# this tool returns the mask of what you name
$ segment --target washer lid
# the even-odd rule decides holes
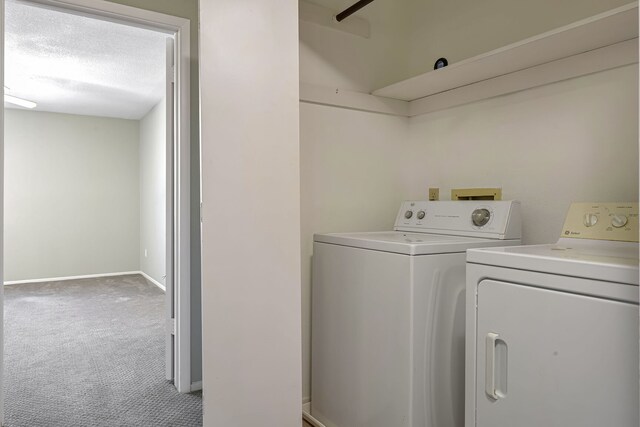
[[[513,244],[513,241],[468,237],[464,237],[445,235],[396,231],[384,231],[382,232],[340,233],[314,234],[314,241],[319,242],[394,253],[410,255],[420,255],[463,252],[470,248]]]
[[[467,254],[467,262],[481,264],[569,276],[634,285],[639,286],[639,270],[638,247],[637,243],[603,241],[590,241],[578,242],[573,239],[560,239],[557,244],[522,246],[515,246],[500,248],[472,249]]]

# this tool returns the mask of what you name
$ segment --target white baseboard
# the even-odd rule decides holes
[[[155,285],[163,291],[166,292],[166,286],[157,281],[147,274],[142,271],[140,271],[136,273],[138,273],[142,275],[142,276],[153,284]]]
[[[313,426],[318,427],[324,427],[326,426],[311,415],[311,402],[307,402],[302,405],[302,411],[303,419]]]
[[[192,383],[190,389],[191,392],[202,390],[202,381],[199,381]]]
[[[125,272],[105,273],[85,275],[71,276],[57,277],[36,279],[32,279],[9,281],[5,281],[3,285],[11,285],[31,283],[39,283],[46,282],[63,281],[80,279],[105,277],[116,276],[128,275],[141,274],[141,271],[129,271]]]

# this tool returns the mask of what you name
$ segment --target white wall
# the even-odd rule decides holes
[[[138,149],[138,121],[15,110],[5,110],[5,256],[5,280],[9,281],[129,271],[138,271],[139,201]]]
[[[372,36],[368,39],[303,21],[300,22],[300,60],[301,81],[322,86],[362,92],[368,92],[433,69],[433,65],[438,58],[446,57],[451,64],[606,11],[627,4],[631,0],[567,0],[560,2],[549,0],[530,2],[506,0],[490,0],[479,2],[473,0],[443,1],[405,0],[406,1],[373,2],[355,15],[369,21]],[[339,12],[346,7],[345,2],[340,0],[314,0],[311,2]]]
[[[398,170],[405,161],[400,154],[406,149],[408,138],[408,119],[304,103],[300,103],[300,107],[302,264],[303,388],[303,401],[310,398],[310,334],[311,258],[313,246],[313,234],[319,232],[364,231],[391,229],[403,192],[402,180]]]
[[[139,129],[140,189],[140,241],[139,260],[140,270],[148,275],[159,283],[165,286],[166,256],[166,104],[164,99],[159,103],[144,117],[140,121]]]
[[[398,171],[404,161],[401,154],[408,143],[408,118],[363,112],[306,103],[300,103],[302,262],[302,349],[303,379],[302,397],[304,402],[310,399],[310,329],[311,261],[313,234],[319,232],[379,230],[392,228],[397,207],[402,199],[402,178]],[[361,92],[368,92],[402,78],[407,74],[408,54],[408,3],[377,1],[357,13],[370,23],[371,38],[365,38],[300,20],[300,82]],[[345,2],[337,0],[321,0],[313,2],[337,11],[343,10]]]
[[[301,362],[300,211],[297,0],[219,0],[200,3],[201,35],[200,39],[202,199],[203,348],[204,426],[262,426],[299,427],[301,423]]]
[[[357,13],[369,22],[371,30],[371,38],[365,38],[300,20],[300,78],[301,82],[323,86],[364,92],[368,92],[401,79],[406,75],[408,59],[408,17],[409,9],[404,2],[390,1],[376,1]],[[340,11],[345,8],[346,3],[341,0],[313,0],[313,2],[335,11]]]
[[[303,400],[309,398],[310,370],[310,261],[312,233],[353,230],[391,228],[400,199],[426,199],[429,186],[441,187],[441,199],[448,199],[451,187],[502,186],[504,198],[521,200],[525,208],[524,243],[550,242],[557,240],[570,201],[638,200],[638,79],[637,66],[613,70],[410,119],[404,119],[325,106],[301,104],[302,251],[303,329]],[[624,4],[626,0],[572,2],[561,6],[549,3],[534,12],[526,5],[513,6],[503,1],[457,8],[452,3],[415,1],[399,5],[411,11],[404,25],[409,28],[407,57],[390,62],[402,75],[398,79],[430,69],[439,55],[459,60]],[[391,75],[364,46],[373,45],[373,41],[312,24],[300,22],[300,81],[329,87],[365,91]],[[376,15],[375,2],[364,10]],[[550,8],[561,8],[557,15],[547,13]],[[534,20],[521,18],[523,11]],[[372,24],[373,35],[379,29]],[[327,0],[320,4],[332,6]]]
[[[555,242],[559,236],[567,209],[571,201],[638,201],[638,66],[634,65],[595,74],[476,103],[412,118],[410,122],[410,143],[406,152],[409,168],[403,169],[405,198],[419,198],[424,196],[424,188],[430,186],[441,187],[441,194],[448,198],[451,188],[482,187],[503,187],[503,199],[517,199],[523,202],[523,239],[526,244]]]
[[[446,57],[450,64],[478,55],[606,11],[631,2],[630,0],[542,0],[534,1],[488,0],[480,2],[473,0],[439,1],[409,0],[404,4],[409,10],[410,20],[406,23],[410,30],[408,45],[408,71],[404,78],[431,71],[436,60],[441,57]]]
[[[426,199],[428,187],[440,187],[441,199],[450,199],[450,188],[487,187],[503,187],[503,199],[517,199],[523,202],[523,239],[526,244],[547,243],[557,241],[569,203],[575,201],[638,201],[638,68],[637,64],[409,119],[404,119],[325,106],[301,104],[301,147],[303,288],[303,400],[309,399],[310,369],[310,261],[313,233],[391,229],[400,200],[408,199]]]

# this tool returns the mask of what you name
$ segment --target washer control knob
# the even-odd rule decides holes
[[[625,226],[627,224],[628,220],[627,216],[620,214],[616,214],[612,216],[611,221],[611,225],[616,228],[620,228]]]
[[[425,215],[426,215],[425,211],[422,211],[422,210],[417,213],[417,218],[420,220],[424,219]]]
[[[596,214],[592,213],[586,213],[584,216],[583,222],[586,227],[592,227],[596,225],[598,221],[598,217]]]
[[[489,221],[491,217],[491,214],[489,210],[484,208],[480,208],[473,211],[472,216],[471,214],[473,224],[476,226],[480,227],[486,225]]]
[[[410,219],[413,215],[413,211],[409,210],[407,210],[404,215],[404,216],[406,219]]]

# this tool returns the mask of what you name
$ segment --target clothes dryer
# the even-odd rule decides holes
[[[635,427],[639,426],[638,347],[638,203],[579,203],[571,206],[557,244],[469,250],[467,261],[466,427],[578,427]]]
[[[464,415],[464,337],[465,251],[470,248],[520,244],[520,203],[512,201],[473,201],[439,202],[407,201],[400,206],[393,231],[315,235],[312,269],[312,385],[311,415],[328,427],[462,427]]]

